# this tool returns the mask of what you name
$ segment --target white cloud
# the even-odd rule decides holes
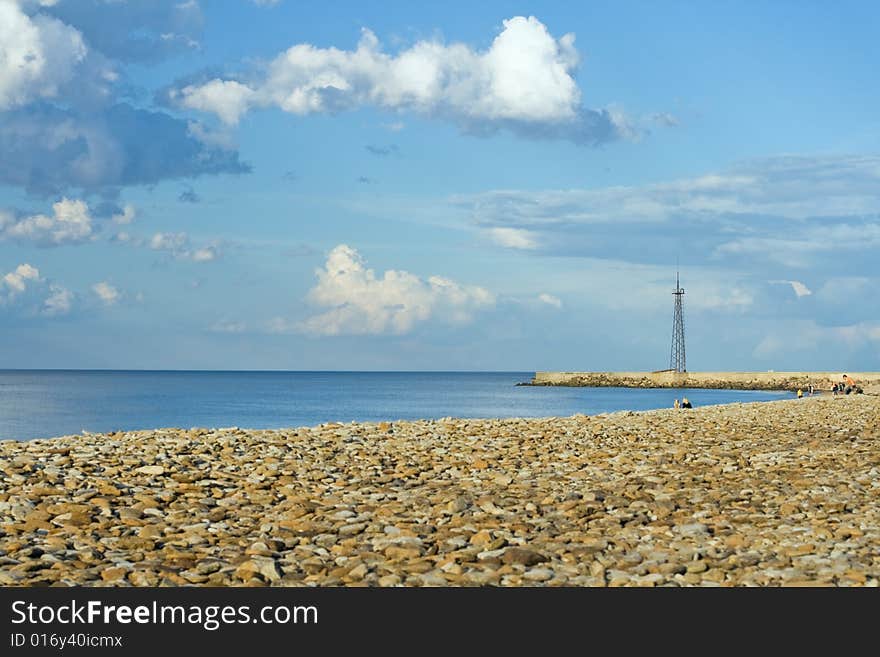
[[[187,108],[216,113],[222,121],[228,124],[236,124],[244,113],[248,110],[254,96],[255,92],[247,86],[235,81],[214,79],[209,82],[199,86],[186,86],[180,92],[183,98],[182,104]]]
[[[562,309],[562,302],[559,298],[549,294],[545,293],[538,294],[538,299],[541,303],[552,306],[558,309]]]
[[[38,99],[58,97],[61,88],[73,78],[76,69],[86,58],[88,51],[81,33],[56,19],[44,15],[28,16],[16,1],[2,0],[0,4],[0,111],[18,107]]]
[[[84,201],[64,198],[53,204],[53,216],[39,214],[16,219],[8,214],[0,212],[0,238],[31,242],[46,246],[81,243],[92,238],[94,230],[88,206]]]
[[[251,0],[255,5],[259,6],[263,6],[270,7],[280,4],[281,0]]]
[[[49,294],[35,311],[42,315],[53,316],[66,314],[71,310],[73,298],[72,292],[60,285],[46,281],[40,275],[39,269],[27,263],[18,265],[13,271],[7,273],[0,278],[0,305],[5,305],[11,303],[18,297],[25,294],[42,296],[43,292]]]
[[[532,250],[538,248],[538,242],[536,233],[524,229],[501,227],[497,227],[486,230],[491,240],[504,247],[525,250]]]
[[[171,233],[160,233],[153,234],[148,243],[152,250],[169,252],[173,257],[198,263],[210,262],[218,258],[220,254],[218,247],[212,245],[196,248],[192,247],[189,236],[185,232]]]
[[[59,285],[51,284],[49,287],[49,295],[44,302],[42,313],[48,316],[54,316],[63,315],[69,313],[72,307],[73,295],[71,291]]]
[[[135,209],[131,204],[126,204],[123,209],[122,213],[112,215],[111,220],[117,224],[130,224],[134,219],[136,215]]]
[[[93,291],[105,305],[110,306],[115,304],[121,296],[119,290],[105,281],[93,284],[92,289]]]
[[[799,281],[791,280],[774,280],[770,283],[779,284],[786,284],[790,285],[793,291],[798,298],[811,295],[812,292],[806,285]]]
[[[801,297],[811,295],[812,291],[804,284],[798,281],[789,281],[796,296],[800,298]]]
[[[395,112],[408,111],[453,121],[478,134],[505,127],[532,138],[563,138],[590,144],[635,135],[625,116],[619,109],[592,110],[582,107],[580,90],[573,76],[579,59],[572,33],[556,39],[537,18],[519,16],[503,21],[503,29],[486,51],[477,51],[462,43],[446,44],[437,39],[420,41],[392,56],[384,52],[374,32],[364,28],[357,48],[352,51],[318,47],[305,43],[295,45],[266,65],[260,76],[248,81],[217,79],[171,91],[170,99],[182,107],[215,113],[227,124],[235,124],[249,108],[275,106],[295,115],[335,112],[371,106]]]
[[[197,249],[191,252],[189,257],[195,262],[208,262],[214,260],[219,256],[216,248],[212,246],[206,247]]]
[[[378,278],[373,270],[367,269],[358,252],[345,244],[336,247],[331,251],[323,268],[316,270],[318,283],[309,293],[310,303],[331,309],[295,325],[297,331],[318,335],[373,334],[402,334],[410,332],[416,325],[434,318],[453,323],[469,322],[474,312],[493,306],[495,302],[495,296],[481,287],[461,285],[447,278],[432,276],[425,280],[409,272],[389,270]],[[274,332],[284,332],[289,326],[281,319],[274,327]]]
[[[29,264],[25,263],[16,267],[16,269],[4,275],[0,281],[7,290],[5,298],[7,300],[25,291],[27,285],[27,281],[38,281],[40,277],[39,270]]]
[[[154,234],[149,243],[151,249],[158,250],[177,251],[185,247],[188,243],[188,237],[186,233],[181,232],[179,233],[158,233]]]

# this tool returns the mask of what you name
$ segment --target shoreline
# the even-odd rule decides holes
[[[163,429],[0,442],[0,585],[170,586],[191,585],[236,586],[555,586],[711,586],[878,585],[880,581],[880,476],[880,397],[819,395],[811,398],[545,418],[490,420],[455,419],[322,425],[279,430],[209,429]]]
[[[339,421],[331,420],[314,424],[293,425],[286,427],[243,427],[235,426],[219,427],[197,426],[189,428],[171,425],[151,428],[120,429],[109,431],[92,431],[84,429],[77,433],[69,433],[31,438],[0,438],[0,445],[11,442],[55,441],[64,438],[98,437],[118,435],[135,432],[165,431],[177,431],[184,432],[192,430],[215,431],[233,430],[262,431],[292,431],[334,425],[374,425],[379,423],[424,422],[433,422],[452,419],[468,421],[540,420],[564,418],[587,415],[582,412],[568,415],[513,416],[509,417],[493,416],[484,417],[450,416],[432,418],[428,417],[408,419],[404,418],[375,420],[353,420]],[[620,413],[646,413],[667,410],[671,405],[650,409],[620,409],[587,414],[592,417]],[[749,401],[736,401],[707,404],[699,404],[699,408],[755,403],[761,404],[787,400],[789,397]],[[775,392],[781,394],[788,392],[783,390],[756,390],[753,392]],[[830,393],[817,391],[812,397],[818,397],[823,394],[830,397]],[[865,394],[878,394],[878,391],[872,391]],[[530,385],[517,382],[517,386]],[[716,389],[722,391],[729,389]]]

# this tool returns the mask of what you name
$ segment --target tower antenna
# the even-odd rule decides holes
[[[685,339],[682,298],[685,292],[680,283],[678,264],[677,258],[676,269],[676,286],[673,292],[674,300],[674,310],[672,340],[670,360],[670,369],[680,373],[686,372],[686,362]]]

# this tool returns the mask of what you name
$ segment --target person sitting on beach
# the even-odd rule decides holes
[[[691,402],[685,397],[682,400],[681,404],[681,408],[692,408]]]
[[[680,403],[678,398],[677,397],[674,401],[673,408],[675,409],[679,409],[680,407]]]

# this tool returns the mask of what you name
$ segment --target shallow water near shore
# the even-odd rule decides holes
[[[0,371],[0,439],[31,439],[89,432],[103,432],[164,427],[222,427],[275,428],[314,425],[326,422],[373,421],[405,419],[541,417],[669,408],[676,397],[687,396],[695,406],[727,403],[777,400],[792,397],[792,393],[763,391],[537,387],[515,385],[530,380],[534,372],[252,372],[158,371],[28,371]]]

